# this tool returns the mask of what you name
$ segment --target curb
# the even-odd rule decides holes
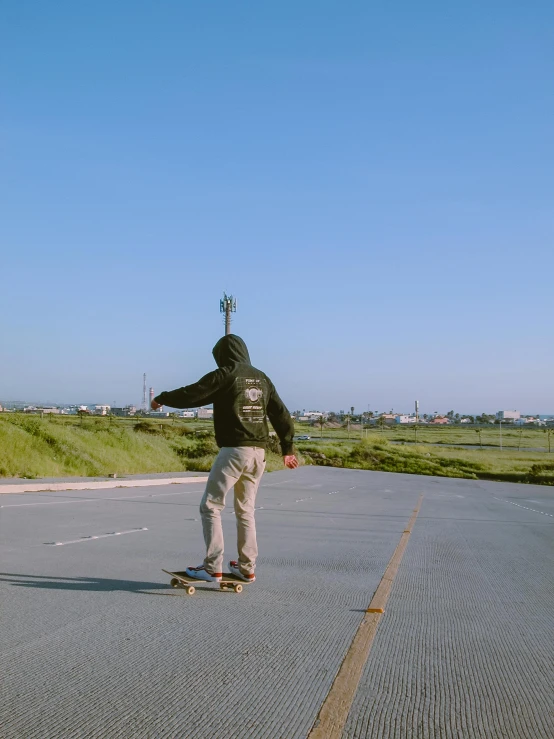
[[[0,494],[9,493],[43,492],[54,491],[79,490],[88,490],[114,488],[123,488],[153,486],[176,484],[201,483],[207,481],[208,476],[199,477],[147,479],[121,480],[112,480],[89,482],[73,482],[21,484],[0,484]]]

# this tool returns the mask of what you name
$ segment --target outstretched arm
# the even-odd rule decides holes
[[[212,403],[218,392],[225,386],[227,377],[225,373],[220,369],[209,373],[203,377],[196,383],[171,391],[165,391],[156,396],[152,402],[151,407],[155,409],[163,405],[180,409],[198,407]]]

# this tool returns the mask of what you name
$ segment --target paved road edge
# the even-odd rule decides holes
[[[190,484],[207,482],[208,476],[199,476],[197,477],[190,477],[147,479],[120,480],[116,479],[112,480],[88,482],[33,483],[27,484],[0,484],[0,494],[7,493],[46,492],[77,490],[89,490],[111,488],[124,488],[165,485],[174,484]]]

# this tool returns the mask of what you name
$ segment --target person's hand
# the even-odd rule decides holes
[[[294,455],[285,455],[283,458],[285,467],[289,468],[290,469],[294,469],[298,467],[299,463],[296,456]]]
[[[161,407],[162,407],[162,405],[157,403],[154,399],[152,399],[151,404],[151,408],[152,410],[156,410]]]

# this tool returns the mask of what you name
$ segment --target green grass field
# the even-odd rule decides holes
[[[496,424],[489,424],[478,429],[473,427],[468,428],[461,425],[443,426],[417,426],[417,442],[429,444],[454,444],[464,446],[500,447],[502,440],[502,447],[517,450],[536,449],[548,451],[550,442],[550,449],[554,454],[554,428],[548,429],[539,427],[519,428],[503,424],[502,429]],[[412,427],[396,425],[390,427],[364,426],[363,438],[413,443],[416,439],[416,430]],[[351,426],[350,433],[343,427],[330,427],[326,425],[323,430],[323,439],[362,440],[362,431],[359,425]],[[314,439],[319,439],[322,433],[319,425],[296,424],[296,435],[309,435]]]
[[[349,433],[346,428],[301,424],[296,424],[296,435],[310,435],[310,441],[297,441],[298,448],[308,463],[323,465],[429,475],[547,484],[554,484],[554,429],[502,427],[502,449],[499,425],[490,425],[479,429],[460,426],[417,427],[417,444],[414,428],[396,426],[379,428],[375,426],[363,428],[352,425]],[[468,448],[476,445],[477,449]]]
[[[0,477],[26,477],[100,476],[182,471],[208,471],[218,450],[213,437],[213,422],[172,419],[85,417],[39,416],[3,412],[0,416]],[[302,463],[428,475],[554,484],[554,453],[528,451],[532,447],[548,449],[548,434],[542,429],[503,429],[503,449],[500,450],[499,428],[495,426],[481,430],[483,449],[471,449],[466,447],[479,444],[479,436],[474,430],[457,427],[418,429],[418,444],[408,443],[415,439],[414,429],[386,428],[382,431],[373,427],[361,439],[361,429],[353,427],[349,433],[343,428],[324,428],[322,440],[320,428],[297,425],[296,433],[310,435],[312,440],[296,442]],[[267,452],[268,470],[284,469],[278,447],[273,439],[272,450]]]

